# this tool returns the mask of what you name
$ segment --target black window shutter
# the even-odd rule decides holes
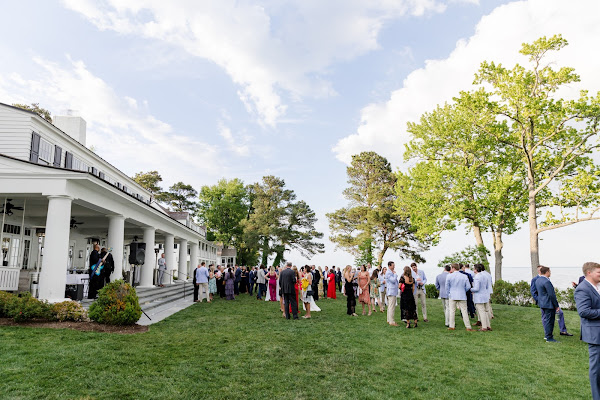
[[[61,166],[62,158],[62,148],[58,146],[55,146],[55,150],[54,159],[53,165],[56,167],[60,167]]]
[[[36,163],[38,162],[39,158],[40,134],[33,132],[32,133],[31,147],[30,156],[30,161]]]
[[[72,169],[73,159],[73,154],[69,152],[65,152],[65,168],[70,169]]]

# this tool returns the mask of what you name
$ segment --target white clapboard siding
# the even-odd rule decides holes
[[[23,160],[29,160],[31,141],[31,116],[6,107],[0,107],[0,153]]]

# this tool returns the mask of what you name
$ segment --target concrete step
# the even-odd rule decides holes
[[[144,288],[136,289],[140,306],[146,312],[160,307],[163,308],[169,308],[168,304],[189,298],[192,299],[194,289],[192,283],[185,283],[185,293],[183,284],[175,284],[163,287]],[[92,303],[93,303],[94,299],[83,299],[81,303],[87,310]]]

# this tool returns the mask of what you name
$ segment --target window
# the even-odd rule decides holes
[[[79,170],[87,172],[89,168],[89,166],[77,157],[73,157],[72,162],[72,169]]]
[[[21,231],[21,226],[9,224],[5,224],[3,228],[3,232],[6,233],[18,235],[20,235]]]
[[[47,141],[42,138],[40,138],[39,151],[39,160],[45,161],[49,164],[52,163],[53,147],[53,145]]]

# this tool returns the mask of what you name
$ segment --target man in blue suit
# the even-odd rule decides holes
[[[589,374],[592,396],[593,400],[600,400],[600,295],[599,291],[600,287],[600,264],[591,262],[587,262],[582,267],[585,278],[577,287],[574,294],[578,313],[581,319],[581,339],[588,344],[589,356]]]
[[[537,290],[538,304],[543,313],[542,318],[546,342],[557,342],[553,337],[553,332],[556,312],[560,310],[553,285],[550,281],[551,272],[549,268],[544,266],[540,266],[540,274],[538,278],[534,283]]]
[[[555,313],[558,317],[559,326],[560,330],[560,336],[573,336],[572,334],[568,333],[567,328],[565,323],[563,311],[559,307],[559,310]],[[536,304],[538,304],[538,291],[536,285],[536,281],[541,277],[540,269],[542,266],[537,267],[538,272],[538,276],[534,277],[531,282],[530,289],[531,294]],[[540,306],[541,311],[542,323],[544,326],[544,321],[550,316],[545,313]]]

